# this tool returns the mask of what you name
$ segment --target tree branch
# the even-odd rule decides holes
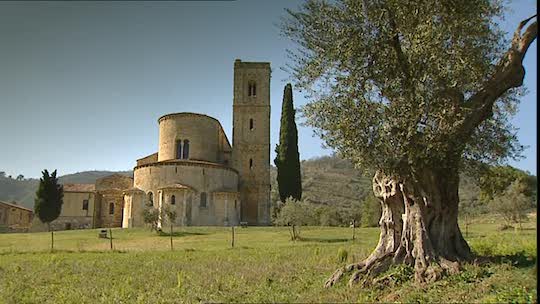
[[[388,8],[386,8],[389,15],[389,24],[392,30],[392,37],[390,43],[396,54],[398,60],[398,64],[402,71],[403,72],[405,85],[409,86],[407,89],[413,90],[411,80],[410,82],[411,75],[409,63],[403,51],[399,37],[399,34],[395,20],[395,17],[392,11]]]
[[[528,49],[531,44],[537,37],[538,28],[536,21],[529,25],[523,34],[521,34],[524,27],[529,21],[537,17],[537,14],[520,22],[514,34],[510,48],[501,59],[497,65],[493,74],[484,84],[481,89],[468,99],[467,107],[471,112],[465,119],[459,131],[460,134],[470,135],[478,125],[493,115],[493,106],[497,99],[509,90],[521,86],[525,75],[525,70],[522,64],[523,60]]]

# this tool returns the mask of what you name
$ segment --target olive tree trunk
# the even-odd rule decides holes
[[[379,224],[381,230],[378,244],[371,254],[363,261],[337,270],[325,283],[326,287],[332,286],[347,272],[353,272],[349,284],[355,283],[364,278],[363,284],[388,279],[384,277],[375,280],[375,276],[387,270],[391,265],[404,264],[414,267],[416,283],[429,283],[438,279],[445,273],[454,273],[459,271],[459,261],[468,260],[471,256],[471,251],[463,237],[458,224],[458,192],[459,176],[457,172],[447,172],[439,173],[432,171],[426,170],[417,176],[415,181],[401,181],[385,175],[381,172],[377,172],[373,179],[373,192],[380,200],[382,208],[382,213]]]

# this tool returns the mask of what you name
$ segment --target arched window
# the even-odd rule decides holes
[[[148,206],[153,206],[153,194],[152,192],[148,192],[147,195]]]
[[[252,81],[251,80],[248,84],[248,96],[256,96],[256,83]]]
[[[176,159],[181,159],[182,157],[182,141],[180,140],[176,140]]]
[[[249,167],[251,171],[253,168],[253,161],[250,157],[249,163]]]
[[[187,140],[184,140],[183,153],[183,159],[188,159],[189,157],[189,140],[185,139]]]
[[[175,205],[175,195],[172,195],[171,198],[171,205]]]
[[[249,122],[249,129],[252,130],[254,129],[254,123],[253,119],[250,119]]]
[[[207,196],[206,192],[202,192],[200,196],[200,207],[202,208],[206,208],[207,206]]]
[[[114,214],[114,203],[110,202],[112,203],[109,203],[109,214],[112,215]]]

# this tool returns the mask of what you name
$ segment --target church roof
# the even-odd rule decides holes
[[[177,183],[176,184],[172,184],[160,187],[158,190],[169,189],[193,189],[192,187],[185,185]]]
[[[95,184],[64,184],[63,186],[64,192],[94,192],[95,190]]]
[[[2,201],[0,201],[0,204],[7,205],[5,206],[17,208],[27,211],[33,212],[33,210],[17,204],[14,203],[16,202],[10,203]]]
[[[145,192],[139,188],[135,187],[130,187],[132,188],[126,189],[123,191],[124,193],[129,192]]]

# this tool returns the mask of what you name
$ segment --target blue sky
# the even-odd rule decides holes
[[[277,25],[286,8],[296,8],[301,1],[257,1],[239,0],[235,1],[97,2],[61,1],[0,2],[0,170],[15,176],[38,177],[42,168],[58,169],[60,175],[89,170],[128,170],[133,168],[136,159],[156,152],[158,141],[157,119],[166,113],[187,111],[204,113],[219,119],[230,139],[232,131],[232,88],[233,64],[236,57],[245,61],[270,61],[272,68],[271,93],[271,160],[278,139],[280,110],[284,85],[291,79],[281,68],[286,64],[286,49],[294,45],[281,35]],[[536,174],[536,59],[536,41],[530,48],[524,63],[527,72],[525,81],[529,94],[522,98],[519,111],[514,120],[520,141],[529,147],[525,152],[526,159],[509,164]],[[501,25],[506,31],[513,31],[519,22],[537,11],[536,1],[520,0],[510,4],[510,10]],[[299,127],[299,148],[302,160],[332,153],[321,147],[322,143],[309,128]],[[306,103],[302,95],[295,91],[294,99],[296,107]]]

